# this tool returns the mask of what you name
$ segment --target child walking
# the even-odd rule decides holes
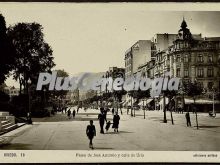
[[[92,139],[93,141],[94,136],[96,136],[96,130],[94,125],[93,124],[93,120],[90,120],[90,125],[87,126],[86,133],[90,141],[89,144],[89,148],[94,149],[93,146]]]

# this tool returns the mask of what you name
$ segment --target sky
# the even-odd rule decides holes
[[[7,26],[15,24],[19,22],[37,22],[43,26],[43,32],[45,36],[45,41],[52,47],[53,51],[54,61],[56,65],[55,69],[63,69],[72,75],[82,72],[103,72],[107,71],[109,67],[113,66],[124,67],[124,57],[125,51],[131,47],[137,40],[149,40],[157,33],[176,33],[180,29],[180,25],[184,16],[189,28],[193,34],[197,34],[202,33],[202,36],[220,36],[220,12],[208,11],[182,11],[184,7],[178,7],[171,10],[162,10],[157,6],[151,9],[147,4],[125,3],[86,4],[77,3],[4,3],[0,3],[0,13],[2,13],[6,20]],[[14,82],[10,78],[5,82],[9,85],[19,86]],[[198,8],[195,10],[202,9],[203,8]]]

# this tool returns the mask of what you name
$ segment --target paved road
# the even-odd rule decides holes
[[[141,150],[170,151],[220,151],[220,117],[215,118],[211,118],[206,114],[199,114],[198,116],[200,127],[199,131],[195,128],[195,115],[191,113],[191,117],[193,128],[186,127],[185,118],[184,114],[173,113],[175,125],[172,125],[170,121],[170,116],[169,112],[167,113],[168,123],[162,123],[163,116],[163,112],[159,111],[147,111],[145,120],[143,117],[143,111],[136,112],[136,118],[126,114],[126,109],[121,116],[119,133],[114,133],[112,129],[104,135],[99,133],[99,125],[97,120],[98,110],[89,110],[85,111],[81,110],[75,119],[68,119],[66,114],[57,114],[53,117],[37,119],[34,119],[34,125],[22,127],[18,134],[10,134],[13,138],[10,144],[0,147],[0,149],[13,149],[26,150],[30,149],[39,150],[88,150],[88,140],[85,133],[86,127],[91,119],[93,119],[97,130],[97,135],[94,140],[94,146],[96,150]],[[112,120],[112,116],[109,112],[108,116],[108,120]]]

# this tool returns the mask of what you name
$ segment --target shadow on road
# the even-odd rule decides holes
[[[114,148],[101,147],[94,147],[94,149],[99,150],[112,150]]]
[[[94,115],[98,116],[100,114],[98,113],[76,113],[76,115]]]
[[[220,127],[220,126],[210,126],[206,125],[202,125],[198,127],[201,128],[216,128]],[[196,127],[195,125],[194,127]]]
[[[121,131],[117,132],[107,132],[104,134],[118,134],[129,133],[133,133],[135,132],[124,131]]]
[[[31,144],[16,143],[12,143],[14,144],[6,144],[0,147],[1,150],[5,150],[4,149],[8,150],[12,149],[10,150],[26,150],[30,149]]]

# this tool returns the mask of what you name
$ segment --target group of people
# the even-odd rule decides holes
[[[67,115],[70,120],[71,118],[71,110],[70,109],[72,108],[69,108],[67,112]],[[76,114],[76,113],[75,109],[73,109],[72,116],[74,119]]]
[[[104,134],[104,126],[106,122],[106,128],[105,126],[106,131],[106,133],[109,129],[112,123],[112,127],[114,130],[114,132],[118,132],[120,116],[119,117],[118,112],[114,112],[113,121],[113,123],[110,122],[112,121],[107,121],[107,112],[109,111],[108,109],[100,108],[100,115],[99,113],[98,117],[100,128],[100,133],[103,134]],[[90,124],[87,127],[86,132],[87,136],[89,139],[89,147],[93,149],[93,142],[92,142],[95,135],[96,137],[96,129],[94,125],[93,124],[93,120],[90,120]],[[113,108],[112,113],[114,110]]]
[[[114,111],[114,107],[112,110],[113,116],[114,114],[113,119],[113,123],[110,122],[112,121],[107,121],[107,115],[108,109],[100,108],[100,114],[98,116],[100,127],[100,133],[103,134],[104,134],[104,126],[106,122],[106,128],[105,126],[106,131],[108,131],[112,123],[113,126],[111,127],[114,128],[114,132],[118,132],[118,131],[120,116],[119,117],[117,110],[115,113]]]

